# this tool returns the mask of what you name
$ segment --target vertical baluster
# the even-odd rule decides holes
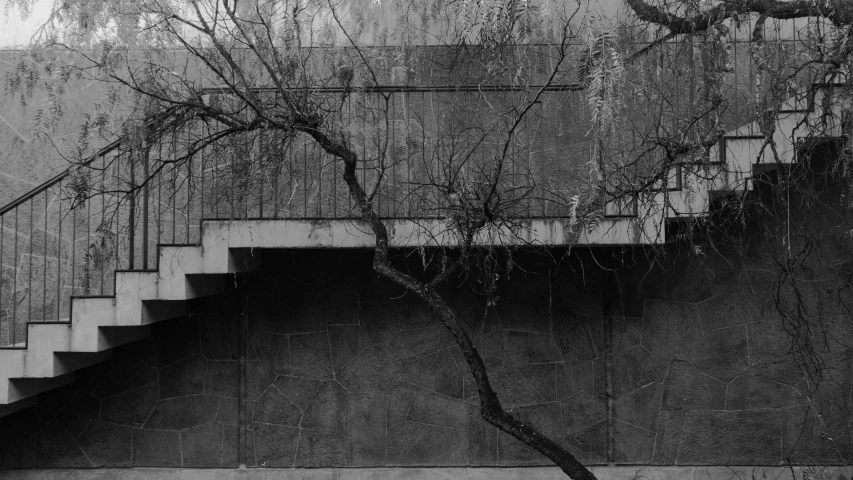
[[[176,219],[177,211],[176,205],[177,199],[177,184],[178,180],[177,175],[178,171],[174,164],[170,165],[171,175],[171,186],[172,208],[172,228],[171,243],[176,244],[176,231],[177,217]],[[178,142],[177,133],[175,132],[172,136],[171,160],[175,160],[178,156]]]
[[[91,209],[92,202],[91,199],[86,199],[86,206],[87,212],[86,225],[87,233],[85,241],[85,246],[87,254],[84,258],[86,262],[86,269],[85,271],[87,276],[86,281],[86,290],[83,295],[89,295],[91,291],[91,271],[92,267],[91,262]]]
[[[336,188],[338,180],[337,173],[337,164],[339,159],[332,157],[330,159],[332,163],[332,180],[331,184],[332,192],[332,209],[331,218],[337,218],[337,188]],[[345,116],[342,123],[344,125],[349,125]],[[343,106],[342,104],[341,109],[343,115]]]
[[[426,100],[426,89],[421,92],[421,165],[427,178],[425,179],[428,184],[431,180],[429,170],[427,170],[426,155],[426,124],[427,120],[426,115],[428,110]]]
[[[3,321],[8,322],[9,318],[8,313],[4,318],[3,314],[4,310],[3,291],[3,276],[4,258],[5,251],[4,247],[5,229],[5,216],[0,213],[0,332],[3,328]],[[7,343],[14,344],[14,339],[12,339]],[[7,346],[5,343],[0,346]],[[8,326],[6,327],[7,331],[9,331]]]
[[[46,296],[47,288],[47,271],[48,267],[47,260],[47,238],[48,194],[49,190],[47,188],[44,192],[45,199],[44,202],[44,219],[43,242],[43,297],[43,303],[41,311],[42,321],[47,321],[47,300]]]
[[[162,198],[162,188],[163,184],[162,179],[162,171],[161,169],[160,177],[156,183],[157,187],[156,217],[157,232],[156,241],[159,244],[163,235],[163,220],[162,218],[164,213]],[[163,156],[163,141],[159,140],[157,145],[158,151],[158,161],[162,162]]]
[[[135,175],[135,163],[133,160],[133,152],[131,149],[131,154],[129,158],[129,184],[130,188],[129,221],[129,254],[128,269],[133,270],[135,269],[135,201],[136,196]]]
[[[61,290],[61,249],[63,240],[62,237],[62,223],[63,219],[62,212],[62,180],[61,178],[58,185],[57,196],[58,203],[57,214],[58,223],[57,244],[57,271],[56,280],[57,284],[56,293],[56,316],[58,322],[60,318],[60,310],[62,301]]]
[[[32,303],[33,293],[32,289],[33,271],[33,248],[34,226],[35,197],[28,201],[30,208],[30,214],[29,225],[30,229],[29,246],[29,261],[28,284],[28,290],[27,294],[28,300],[28,322],[32,322]]]
[[[148,249],[149,235],[149,217],[148,213],[150,205],[149,198],[150,192],[149,188],[150,184],[150,146],[146,142],[143,152],[143,181],[142,192],[143,200],[141,216],[142,228],[142,251],[143,269],[148,269],[149,263],[149,253]]]
[[[363,99],[364,107],[363,105],[362,126],[362,134],[363,138],[362,145],[362,184],[365,191],[369,191],[367,183],[367,143],[368,141],[366,120],[369,109],[369,103],[370,93],[366,92]]]
[[[317,185],[318,191],[317,200],[318,198],[317,204],[318,218],[322,218],[322,205],[323,201],[322,192],[322,180],[323,158],[323,153],[319,147],[316,143],[312,143],[312,150],[317,151],[317,160],[318,164],[317,173]]]
[[[395,192],[397,180],[396,176],[398,171],[396,167],[397,158],[396,157],[396,136],[395,132],[396,118],[396,92],[390,92],[390,104],[391,110],[389,126],[390,143],[391,153],[390,151],[391,162],[390,166],[391,174],[389,175],[390,183],[387,187],[388,197],[388,213],[396,218],[397,210],[397,197]]]
[[[307,148],[308,142],[307,138],[303,140],[303,149],[302,147],[303,155],[303,218],[308,218],[308,177]]]
[[[271,197],[273,212],[271,218],[279,218],[279,203],[280,199],[279,184],[279,177],[282,169],[282,165],[286,162],[286,152],[282,152],[282,158],[275,158],[271,163],[273,178],[272,176]],[[272,149],[276,149],[280,146],[275,140],[275,136],[273,133],[272,138]]]
[[[546,197],[545,192],[546,178],[546,161],[544,140],[545,130],[547,123],[545,116],[544,100],[540,100],[539,105],[539,124],[542,128],[537,128],[540,142],[539,141],[540,171],[540,186],[539,190],[541,197],[541,214],[543,218],[546,216]],[[547,93],[543,93],[543,98],[548,98]]]
[[[118,193],[117,194],[115,210],[116,222],[116,233],[120,234],[121,228],[121,191],[121,184],[120,153],[116,153],[116,154],[112,161],[115,169],[115,187]],[[121,236],[119,234],[116,241],[115,264],[114,271],[121,270]]]
[[[264,157],[264,130],[260,129],[258,132],[258,147],[256,157],[258,161],[259,175],[259,203],[258,218],[263,219],[264,217],[263,209],[264,205],[264,180],[265,172],[263,167],[264,163],[263,159]]]
[[[101,217],[100,224],[106,229],[106,205],[105,207],[106,199],[106,194],[107,190],[105,182],[106,180],[107,168],[106,158],[104,154],[101,158],[102,167],[101,168]],[[106,269],[106,264],[102,261],[100,276],[100,283],[99,294],[104,296],[104,288]]]
[[[17,337],[16,333],[17,321],[17,307],[18,303],[16,298],[18,289],[17,272],[19,271],[18,250],[18,238],[19,230],[18,211],[19,209],[16,205],[15,210],[15,214],[14,239],[13,264],[14,274],[13,280],[12,303],[13,308],[12,323],[12,344],[16,343]]]
[[[190,244],[190,219],[192,208],[192,199],[191,185],[193,178],[192,170],[193,158],[191,154],[191,130],[189,125],[187,125],[187,139],[186,150],[187,160],[186,193],[186,198],[184,206],[185,214],[185,244]]]

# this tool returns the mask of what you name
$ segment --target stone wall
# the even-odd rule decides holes
[[[109,362],[78,372],[74,384],[41,396],[38,406],[0,419],[0,469],[139,466],[235,467],[241,464],[260,467],[519,466],[548,464],[541,456],[479,419],[476,394],[457,346],[423,305],[371,272],[371,252],[349,250],[263,251],[263,272],[229,280],[226,294],[194,302],[192,315],[153,326],[151,338],[117,349]],[[768,263],[713,255],[651,268],[641,262],[606,276],[599,265],[612,251],[574,249],[566,261],[519,255],[517,268],[501,284],[499,306],[486,310],[483,300],[464,285],[453,284],[445,292],[475,337],[501,400],[513,413],[564,444],[588,464],[607,464],[609,444],[616,464],[715,465],[843,464],[851,461],[849,420],[851,363],[845,326],[836,293],[840,276],[813,279],[804,289],[809,308],[822,312],[824,331],[833,333],[820,354],[824,366],[817,389],[815,371],[798,363],[774,303],[790,301],[784,292],[774,295],[775,272]],[[605,333],[612,337],[612,361],[605,362]],[[608,420],[607,393],[612,399],[612,417]]]

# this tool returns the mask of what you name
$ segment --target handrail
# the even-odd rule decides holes
[[[581,83],[569,83],[567,84],[553,84],[545,85],[541,84],[529,85],[493,85],[489,84],[479,85],[425,85],[421,86],[411,85],[384,85],[360,87],[356,86],[350,88],[340,87],[294,87],[287,89],[293,91],[308,91],[312,93],[341,93],[348,92],[371,93],[461,93],[527,91],[537,91],[541,89],[546,92],[577,91],[585,89]],[[207,87],[201,89],[201,93],[212,93],[217,94],[230,93],[233,89],[226,87]],[[280,89],[272,87],[257,87],[250,90],[257,92],[276,92]]]
[[[32,189],[8,204],[0,208],[0,215],[4,215],[20,205],[46,190],[68,176],[70,172],[70,167],[58,174]],[[121,139],[114,141],[91,156],[80,165],[84,166],[88,166],[96,160],[117,149],[122,143]]]

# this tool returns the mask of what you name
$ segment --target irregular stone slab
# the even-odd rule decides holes
[[[223,445],[222,432],[222,425],[218,423],[211,423],[181,432],[181,450],[184,467],[220,467],[222,463],[222,449]]]
[[[565,435],[577,433],[605,419],[606,413],[606,401],[604,396],[588,392],[582,392],[561,402],[562,416],[562,434]]]
[[[518,371],[535,388],[545,402],[552,402],[557,400],[556,372],[558,367],[563,369],[562,364],[552,363],[540,364],[517,365]]]
[[[286,396],[281,393],[275,388],[271,388],[260,397],[256,403],[252,420],[258,422],[298,427],[302,416],[302,411],[296,406],[291,403]]]
[[[656,433],[619,420],[614,420],[614,460],[619,463],[644,464],[650,463],[653,457]]]
[[[392,339],[400,329],[399,312],[392,302],[386,301],[374,301],[372,302],[360,302],[359,307],[360,345],[365,347],[384,343]]]
[[[694,365],[700,371],[725,382],[730,382],[744,371],[749,364],[749,354],[746,325],[714,330],[709,333],[684,353],[684,357]]]
[[[95,420],[81,435],[77,440],[81,448],[92,463],[93,467],[99,468],[108,467],[129,467],[131,463],[131,454],[132,432],[131,428]]]
[[[309,378],[279,376],[274,383],[275,387],[294,405],[302,410],[306,409],[312,399],[323,384],[323,381]]]
[[[309,333],[290,336],[290,345],[293,365],[293,372],[298,375],[320,378],[331,378],[333,375],[331,353],[328,334],[324,332]]]
[[[612,371],[613,390],[612,394],[616,399],[652,383],[663,381],[666,371],[666,366],[648,352],[644,347],[638,346],[612,354],[612,359],[613,373]],[[596,359],[597,368],[596,373],[603,373],[595,376],[595,392],[603,392],[605,388],[603,375],[604,369],[603,358]]]
[[[151,384],[138,389],[102,399],[101,407],[101,419],[109,422],[136,427],[141,427],[148,418],[156,406],[158,397],[158,388],[157,384]]]
[[[534,386],[524,377],[518,371],[515,367],[506,360],[490,367],[488,373],[493,388],[506,409],[514,406],[542,403],[542,399]],[[476,387],[470,375],[464,375],[464,386],[465,400],[469,402],[479,402]]]
[[[677,462],[697,465],[706,464],[748,465],[777,463],[781,460],[780,441],[780,412],[771,410],[760,410],[756,411],[730,412],[713,411],[709,412],[697,411],[687,412]]]
[[[662,300],[646,299],[645,312],[642,339],[642,344],[654,355],[663,361],[667,361],[689,348],[703,337],[701,322],[696,305]]]
[[[212,422],[215,420],[218,410],[220,398],[206,395],[195,395],[191,396],[174,398],[160,401],[146,422],[144,428],[163,430],[181,430]]]
[[[309,289],[300,291],[295,291],[290,295],[282,295],[279,291],[257,293],[250,304],[252,310],[249,316],[249,329],[280,334],[290,334],[325,331],[328,313],[325,309],[328,297],[320,297]]]
[[[725,407],[726,384],[702,373],[685,361],[673,360],[664,383],[662,410],[721,410]]]
[[[301,432],[295,465],[298,467],[342,467],[349,465],[348,456],[348,441],[346,437],[304,429]]]
[[[501,324],[504,329],[530,332],[547,333],[551,333],[551,314],[547,297],[543,298],[535,298],[527,300],[512,299],[505,302],[499,302],[495,308]]]
[[[435,358],[433,390],[437,393],[456,399],[460,399],[464,398],[464,376],[470,375],[467,364],[464,360],[456,357],[461,357],[461,353],[456,346],[452,346],[438,352]]]
[[[229,333],[222,315],[210,314],[204,314],[204,328],[201,329],[200,334],[201,353],[209,360],[236,360],[239,355],[239,345],[236,345],[236,338],[233,338]]]
[[[467,443],[467,436],[464,430],[431,425],[406,422],[390,429],[388,433],[387,450],[387,465],[427,465],[431,466],[458,465],[466,463]]]
[[[207,368],[207,361],[202,355],[198,354],[191,357],[174,363],[166,367],[161,368],[159,373],[160,393],[160,398],[165,399],[182,396],[200,394],[204,392],[206,368]]]
[[[379,391],[371,393],[351,393],[348,401],[349,411],[350,437],[352,454],[351,465],[356,466],[378,466],[385,465],[386,413],[385,395]]]
[[[342,368],[336,379],[350,391],[371,392],[386,390],[402,382],[405,377],[405,372],[401,363],[391,361],[388,352],[380,346],[374,345],[361,352],[358,356]]]
[[[90,462],[66,430],[59,425],[52,424],[36,436],[35,461],[37,465],[47,468],[87,468],[92,466]]]
[[[790,350],[791,338],[784,330],[780,320],[776,318],[750,323],[748,327],[750,360],[752,364],[750,369],[754,374],[785,385],[794,386],[803,380],[803,374]]]
[[[329,325],[328,332],[333,367],[335,374],[339,373],[344,365],[345,365],[358,355],[359,349],[358,343],[359,331],[358,325]]]
[[[236,361],[209,361],[205,379],[205,393],[219,396],[237,398],[239,395],[239,363]]]
[[[598,356],[590,332],[588,323],[600,322],[599,317],[587,317],[558,307],[554,312],[554,322],[553,335],[564,360],[571,362],[577,362],[585,360],[590,360]]]
[[[564,437],[565,444],[568,449],[578,460],[587,465],[607,463],[607,427],[605,421],[601,421],[578,432]]]
[[[603,303],[602,281],[600,269],[577,269],[573,272],[566,271],[564,274],[556,275],[552,284],[553,289],[557,292],[558,301],[562,306],[580,314],[593,317],[600,316]]]
[[[680,445],[683,428],[684,420],[686,413],[678,411],[661,411],[657,423],[657,437],[655,441],[655,446],[653,462],[656,464],[667,465],[671,465],[676,463],[679,445]]]
[[[226,468],[233,468],[239,466],[238,457],[239,442],[238,439],[238,429],[236,425],[223,425],[222,447],[222,454],[221,467]],[[254,450],[247,448],[247,451],[254,453]],[[250,436],[253,438],[253,432],[249,431]]]
[[[185,316],[168,322],[156,323],[152,326],[152,337],[156,346],[158,366],[163,367],[201,352],[199,321],[198,316]]]
[[[643,321],[643,317],[628,317],[614,316],[611,320],[613,327],[613,351],[617,352],[631,348],[640,345],[642,335]],[[602,338],[601,350],[603,351],[603,340]]]
[[[156,346],[148,338],[137,342],[133,342],[115,351],[111,360],[109,371],[103,380],[93,392],[94,396],[101,398],[133,390],[158,381]]]
[[[406,329],[412,329],[428,327],[440,326],[441,324],[438,318],[429,308],[426,304],[419,300],[408,295],[394,304],[398,310],[401,328]]]
[[[482,417],[478,406],[468,405],[468,454],[469,462],[473,465],[497,465],[497,438],[498,432],[497,428],[487,423]]]
[[[134,466],[154,467],[175,466],[181,466],[181,456],[180,433],[176,431],[144,430],[134,430],[132,440],[133,449],[132,457]]]
[[[250,331],[250,342],[255,352],[259,359],[277,373],[286,374],[290,373],[292,369],[290,342],[287,335],[278,334],[274,333],[256,330]]]
[[[504,330],[498,330],[481,336],[475,339],[475,345],[487,366],[491,367],[494,364],[503,360],[507,357],[505,334]]]
[[[852,446],[845,414],[831,414],[832,409],[828,408],[821,412],[807,406],[798,406],[781,410],[782,422],[782,457],[790,458],[792,462],[812,464],[843,464],[849,462],[848,454]],[[817,418],[820,413],[822,418]]]
[[[266,467],[291,467],[294,463],[295,452],[299,436],[299,429],[290,427],[279,426],[263,424],[253,424],[254,450],[257,466]]]
[[[614,401],[613,410],[614,418],[648,431],[654,432],[656,428],[657,419],[661,402],[662,388],[662,383],[655,382],[623,396]]]
[[[794,391],[792,387],[785,385],[754,375],[748,372],[733,380],[728,386],[726,400],[726,410],[744,410],[766,408],[779,408],[792,406],[794,398]]]
[[[265,365],[258,361],[246,361],[246,399],[250,401],[255,401],[271,386],[276,377],[276,373],[274,372]]]
[[[341,436],[346,436],[348,431],[348,419],[346,413],[348,409],[348,393],[336,382],[326,382],[311,401],[304,413],[302,423],[303,427]]]
[[[391,389],[385,391],[387,423],[388,428],[394,427],[405,422],[414,397],[421,394],[422,389],[410,384],[404,383],[397,385]]]
[[[593,392],[593,361],[583,361],[581,362],[565,362],[557,366],[557,400],[563,400],[582,391]]]
[[[397,333],[389,342],[387,348],[390,354],[391,361],[406,362],[435,353],[439,350],[439,339],[443,329],[440,327],[433,327],[411,330],[403,330]]]
[[[56,418],[66,429],[70,433],[72,437],[78,437],[91,422],[99,416],[100,401],[94,397],[81,390],[75,394],[58,414]]]
[[[743,285],[701,302],[697,305],[700,315],[704,331],[708,333],[718,329],[747,324],[760,319],[762,315],[761,304],[754,301],[753,294],[749,290],[749,285]]]
[[[507,351],[512,362],[518,365],[525,364],[550,363],[554,363],[562,361],[563,359],[555,341],[550,333],[539,333],[514,331],[508,330],[506,333]]]
[[[449,398],[424,390],[416,391],[411,397],[411,401],[406,418],[407,421],[452,427],[460,429],[464,429],[467,415],[467,405],[460,401]]]

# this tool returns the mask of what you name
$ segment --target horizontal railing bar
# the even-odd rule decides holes
[[[287,91],[308,91],[312,93],[342,93],[346,92],[355,93],[363,92],[368,93],[458,93],[529,91],[542,90],[548,92],[579,91],[584,89],[583,84],[572,83],[570,84],[536,85],[521,86],[503,85],[430,85],[422,86],[388,85],[349,88],[339,87],[310,87],[302,88],[298,87],[288,88]],[[230,93],[232,89],[225,87],[209,87],[200,89],[202,93]],[[278,92],[278,87],[255,87],[250,90],[257,92]]]

